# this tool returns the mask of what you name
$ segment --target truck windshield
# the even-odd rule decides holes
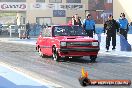
[[[54,29],[54,36],[86,36],[86,32],[81,28],[83,27],[77,26],[55,26]]]

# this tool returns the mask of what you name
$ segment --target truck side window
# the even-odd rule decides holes
[[[48,29],[47,27],[44,31],[44,37],[51,37],[52,35],[50,26]]]

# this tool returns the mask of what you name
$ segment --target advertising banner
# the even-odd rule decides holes
[[[0,10],[4,10],[4,11],[8,10],[9,11],[19,11],[17,10],[21,11],[20,10],[24,11],[27,10],[27,4],[25,3],[10,3],[4,2],[6,3],[2,2],[4,3],[0,3]]]
[[[58,10],[85,10],[85,5],[83,4],[77,4],[73,3],[75,4],[59,4],[58,6]]]
[[[56,4],[52,3],[32,3],[34,4],[30,4],[30,10],[35,10],[33,9],[38,10],[43,10],[41,9],[45,10],[43,9],[57,10],[85,10],[85,5],[83,4],[74,4],[76,3],[72,4],[58,4],[54,3]]]

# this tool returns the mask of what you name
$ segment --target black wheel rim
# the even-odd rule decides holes
[[[57,54],[56,50],[57,49],[53,48],[53,59],[56,61],[58,57]]]
[[[38,52],[39,50],[39,54],[42,58],[42,53],[40,47],[39,49]]]

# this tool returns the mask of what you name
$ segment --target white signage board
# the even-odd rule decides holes
[[[77,4],[73,3],[75,4],[59,4],[57,9],[60,10],[85,10],[85,5],[83,4]]]
[[[42,10],[46,8],[46,4],[44,3],[31,3],[30,6],[30,10]]]
[[[46,4],[48,3],[34,3],[30,4],[30,10],[40,10],[44,9],[57,10],[85,10],[85,5],[83,4],[74,4],[76,3],[72,4],[62,4],[50,3]]]
[[[27,10],[27,4],[25,3],[17,3],[13,2],[11,3],[4,2],[0,3],[0,10],[2,10],[7,11],[5,10],[10,11],[22,11],[20,10],[24,11]]]

